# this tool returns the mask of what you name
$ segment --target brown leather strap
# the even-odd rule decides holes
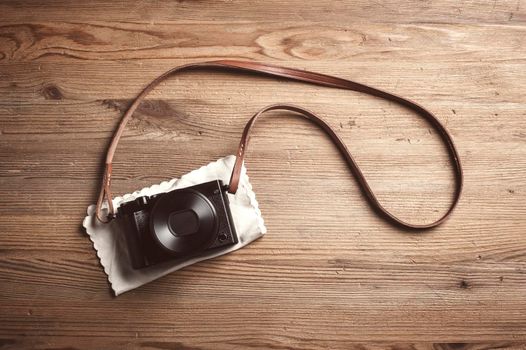
[[[438,220],[429,224],[412,224],[401,220],[392,214],[383,207],[368,184],[364,176],[345,144],[332,128],[321,118],[313,113],[299,106],[284,104],[277,104],[265,107],[256,113],[249,121],[245,127],[239,146],[229,186],[229,192],[233,193],[237,192],[244,157],[248,144],[250,136],[250,132],[257,119],[266,112],[274,110],[286,110],[295,112],[311,121],[322,129],[331,139],[344,157],[347,163],[371,206],[382,216],[401,227],[413,229],[425,229],[437,226],[445,220],[450,214],[458,201],[460,194],[462,182],[462,174],[461,165],[455,148],[449,136],[443,137],[448,147],[450,155],[453,160],[455,171],[457,175],[457,187],[453,203],[447,212]]]
[[[96,214],[98,219],[103,222],[108,222],[114,215],[114,211],[110,189],[111,181],[111,167],[114,154],[119,140],[129,119],[147,94],[161,82],[177,72],[186,70],[202,68],[238,71],[282,77],[292,80],[318,85],[362,92],[394,102],[411,109],[431,123],[446,145],[454,168],[456,184],[453,202],[445,214],[437,221],[427,224],[412,224],[400,220],[383,207],[374,194],[346,146],[330,126],[315,114],[300,107],[292,105],[280,104],[268,106],[262,109],[251,118],[245,128],[239,146],[229,186],[229,193],[235,193],[238,188],[241,170],[246,149],[248,145],[250,130],[259,116],[268,111],[280,109],[292,111],[297,113],[313,122],[324,130],[341,152],[371,206],[382,216],[401,227],[412,229],[425,229],[434,227],[444,222],[454,209],[460,198],[463,182],[463,174],[459,156],[451,137],[445,128],[433,114],[414,102],[399,96],[359,83],[323,74],[259,63],[226,60],[197,63],[185,65],[171,69],[151,82],[137,97],[124,115],[115,133],[108,150],[101,190],[97,204]],[[103,201],[108,200],[109,213],[108,220],[104,219],[101,212]]]

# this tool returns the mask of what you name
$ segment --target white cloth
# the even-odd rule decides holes
[[[91,240],[113,290],[116,296],[133,289],[167,274],[200,261],[216,257],[241,248],[262,236],[266,231],[258,205],[244,166],[243,165],[238,192],[234,195],[228,193],[231,212],[239,242],[234,245],[210,252],[205,252],[199,256],[191,258],[182,258],[166,263],[138,270],[134,270],[131,266],[123,239],[123,230],[118,220],[114,220],[107,224],[100,223],[95,217],[95,205],[88,206],[88,214],[82,223]],[[229,182],[236,156],[227,156],[191,172],[178,179],[173,179],[114,199],[113,203],[116,208],[122,203],[141,196],[161,193],[210,181],[220,179],[225,183]]]

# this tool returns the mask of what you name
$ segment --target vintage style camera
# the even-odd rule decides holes
[[[220,180],[213,181],[152,196],[144,196],[123,204],[119,207],[117,217],[125,221],[126,229],[126,241],[133,269],[139,269],[170,260],[197,254],[203,251],[235,244],[238,242],[230,211],[226,188]]]

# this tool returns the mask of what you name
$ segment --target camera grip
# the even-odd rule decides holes
[[[130,261],[134,269],[139,269],[147,266],[148,264],[143,253],[144,238],[142,236],[144,232],[148,232],[149,220],[149,213],[144,210],[123,215],[121,219],[125,221],[126,234],[124,235],[126,242]]]

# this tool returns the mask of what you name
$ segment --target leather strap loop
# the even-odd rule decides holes
[[[109,223],[113,218],[114,214],[114,210],[113,203],[110,186],[111,186],[111,181],[112,163],[106,165],[104,171],[103,180],[102,178],[101,188],[96,207],[96,216],[98,220],[104,223]],[[106,200],[108,204],[109,213],[106,218],[103,217],[101,212],[102,210],[102,205],[104,200]]]
[[[236,161],[234,165],[229,187],[229,193],[235,193],[238,189],[242,166],[250,138],[250,133],[255,123],[264,113],[274,110],[285,110],[294,112],[312,122],[321,128],[330,138],[343,156],[357,181],[362,191],[370,204],[377,213],[398,226],[410,229],[426,229],[434,227],[442,223],[449,216],[458,200],[460,193],[461,175],[457,179],[457,189],[455,199],[448,211],[437,221],[427,224],[413,224],[403,221],[392,214],[386,209],[381,204],[368,184],[363,174],[343,141],[329,125],[323,119],[312,112],[296,105],[284,104],[275,104],[263,108],[254,115],[245,126],[236,156]],[[451,159],[452,157],[456,175],[461,173],[461,165],[455,148],[450,138],[444,136]]]
[[[128,121],[147,94],[161,82],[173,75],[182,71],[201,68],[243,72],[281,77],[296,81],[330,87],[361,92],[397,103],[411,109],[428,121],[438,133],[447,146],[450,157],[454,167],[456,184],[453,202],[447,212],[437,221],[427,224],[410,224],[399,219],[384,208],[377,199],[359,168],[344,143],[327,123],[313,113],[295,105],[273,105],[265,107],[253,116],[247,124],[241,139],[229,187],[229,192],[234,194],[237,190],[245,152],[248,145],[250,130],[260,115],[271,110],[282,109],[295,112],[310,120],[320,127],[325,131],[336,145],[346,160],[352,172],[371,206],[382,216],[401,227],[412,229],[425,229],[437,226],[446,220],[459,201],[463,183],[463,174],[459,156],[451,137],[445,128],[435,116],[417,103],[399,96],[356,82],[318,73],[258,63],[228,60],[220,60],[211,62],[193,63],[173,68],[155,79],[143,89],[130,106],[121,120],[108,149],[106,160],[106,166],[102,181],[100,194],[97,202],[96,215],[101,222],[109,222],[115,215],[110,187],[113,157],[120,138]],[[102,208],[105,199],[108,203],[109,214],[107,219],[103,219]]]

